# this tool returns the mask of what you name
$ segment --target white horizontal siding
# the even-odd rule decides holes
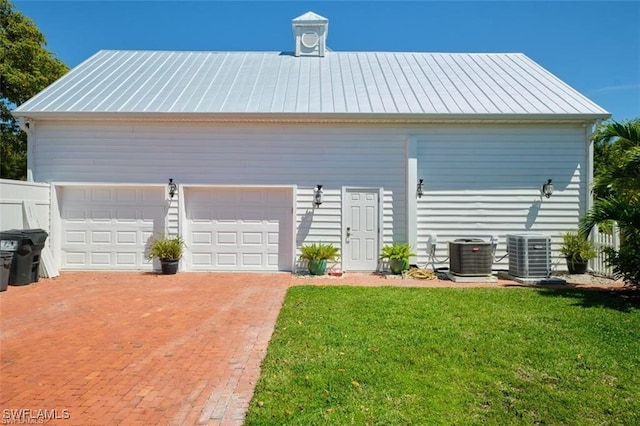
[[[418,136],[418,176],[424,179],[425,195],[417,201],[418,264],[427,264],[427,243],[430,233],[438,236],[436,258],[444,261],[448,255],[448,242],[458,238],[471,237],[490,239],[494,235],[499,237],[497,258],[506,253],[506,235],[512,233],[535,232],[550,235],[555,252],[562,232],[575,228],[586,207],[587,188],[585,128],[581,127],[555,126],[476,126],[442,127],[431,133]],[[556,189],[551,198],[540,199],[540,186],[551,178]],[[506,259],[493,266],[506,269]],[[435,266],[448,266],[448,262],[435,262]]]
[[[306,242],[319,241],[340,245],[342,236],[341,215],[341,187],[384,187],[382,211],[384,219],[383,240],[388,243],[392,240],[406,241],[405,144],[406,134],[390,128],[378,128],[291,126],[267,126],[184,124],[155,124],[133,125],[129,123],[76,123],[38,122],[35,146],[35,179],[39,181],[60,182],[100,182],[155,184],[167,182],[170,177],[179,185],[245,185],[250,186],[297,185],[296,209],[297,247]],[[324,203],[317,209],[313,203],[313,190],[317,184],[323,185]]]

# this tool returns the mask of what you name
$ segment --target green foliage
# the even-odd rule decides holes
[[[387,259],[404,260],[408,259],[412,256],[415,256],[416,254],[412,252],[410,245],[406,243],[401,244],[395,243],[384,246],[381,251],[380,255],[380,259]]]
[[[610,247],[603,249],[607,257],[606,261],[608,265],[612,267],[615,275],[620,277],[626,282],[635,286],[640,286],[640,240],[635,239],[625,241],[621,246],[619,252]]]
[[[184,242],[181,236],[170,237],[166,236],[161,236],[157,238],[152,237],[150,241],[149,250],[147,256],[146,255],[147,260],[151,260],[155,258],[160,259],[176,260],[181,258],[183,254],[183,250],[185,246]]]
[[[563,241],[560,247],[561,254],[568,260],[572,262],[585,262],[596,257],[597,256],[597,252],[592,241],[591,241],[581,234],[577,232],[568,232],[563,234],[562,235]]]
[[[303,245],[300,249],[301,253],[300,258],[302,260],[323,260],[336,261],[339,257],[339,249],[330,244],[316,243],[311,243],[313,244]]]
[[[596,224],[612,220],[617,222],[620,230],[620,252],[611,249],[605,250],[608,264],[613,267],[615,273],[621,276],[628,282],[635,285],[640,285],[640,198],[610,197],[611,198],[594,201],[594,207],[581,219],[580,233],[587,236]]]
[[[425,288],[382,288],[301,286],[289,289],[272,336],[246,419],[245,425],[423,425],[640,424],[640,399],[636,397],[640,384],[640,309],[610,294],[591,290],[527,288],[495,289]]]
[[[592,137],[595,145],[595,172],[594,195],[596,199],[592,208],[581,220],[580,233],[587,236],[594,226],[613,221],[618,222],[621,243],[619,252],[609,249],[605,251],[609,265],[628,282],[636,285],[640,285],[640,242],[640,204],[640,117],[623,123],[609,122],[600,125]]]
[[[40,32],[32,20],[15,10],[13,4],[7,0],[0,0],[0,70],[0,156],[2,160],[0,166],[0,177],[14,179],[26,179],[27,146],[26,135],[20,129],[10,111],[35,95],[67,72],[68,68],[50,52],[45,48],[46,42],[44,35]]]
[[[633,193],[637,195],[640,190],[640,117],[626,122],[620,123],[612,121],[601,124],[593,134],[591,138],[594,142],[594,181],[593,192],[596,199],[606,198],[612,195],[617,195]]]

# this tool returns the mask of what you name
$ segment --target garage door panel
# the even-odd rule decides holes
[[[127,208],[123,209],[119,209],[111,215],[112,220],[118,223],[136,223],[138,218],[138,214],[140,213],[140,218],[142,217],[142,213],[132,208]]]
[[[212,236],[211,232],[193,232],[192,235],[192,244],[203,244],[210,245],[212,242]]]
[[[255,245],[262,246],[263,244],[263,238],[262,233],[252,232],[242,232],[241,235],[241,241],[243,245]]]
[[[116,234],[116,239],[118,244],[138,244],[142,243],[143,245],[146,241],[142,237],[143,234],[135,231],[117,231]]]
[[[164,231],[165,219],[167,209],[163,188],[108,188],[85,187],[81,188],[63,188],[61,206],[63,269],[89,270],[94,269],[110,269],[149,270],[153,268],[153,264],[145,260],[145,252],[151,237]],[[161,200],[153,203],[147,200]]]
[[[116,199],[119,201],[136,201],[138,197],[137,196],[137,190],[133,188],[124,188],[120,189],[117,189],[116,194]]]
[[[237,234],[236,232],[218,232],[217,231],[215,240],[217,245],[231,245],[236,246],[238,241]]]
[[[208,267],[212,265],[213,264],[212,259],[212,254],[210,253],[206,253],[194,252],[196,253],[192,253],[192,265],[197,266],[203,266]]]
[[[111,231],[95,231],[91,232],[91,243],[94,244],[111,244],[112,242],[112,238]]]
[[[138,253],[134,252],[117,252],[116,255],[116,265],[120,267],[127,266],[134,267],[137,263],[139,261],[138,257]]]
[[[95,210],[91,210],[89,214],[85,215],[89,217],[90,217],[92,221],[97,222],[110,222],[112,218],[112,214],[110,209],[106,208],[97,208]]]
[[[83,244],[83,245],[87,243],[87,237],[86,239],[87,233],[84,231],[67,231],[64,235],[65,237],[64,242],[69,244]]]
[[[268,270],[291,269],[292,248],[288,247],[292,244],[292,198],[290,189],[280,188],[199,188],[185,190],[185,203],[188,229],[187,236],[188,251],[191,255],[191,270]]]
[[[112,264],[111,259],[112,253],[110,252],[106,252],[92,251],[90,254],[91,264],[94,265],[109,266]]]
[[[212,266],[214,265],[220,268],[226,268],[224,267],[231,268],[233,270],[237,269],[240,265],[238,263],[238,255],[235,253],[229,253],[219,252],[215,254],[216,262]]]
[[[81,222],[86,221],[88,217],[85,210],[83,209],[68,209],[66,215],[66,221],[69,222]]]
[[[90,196],[91,201],[111,201],[112,199],[112,190],[109,188],[95,188],[89,192]]]
[[[65,252],[63,252],[63,264],[70,265],[75,265],[79,267],[83,266],[87,263],[86,252],[76,252],[68,250]]]
[[[242,253],[242,266],[251,268],[252,267],[262,267],[264,263],[264,258],[262,253]]]

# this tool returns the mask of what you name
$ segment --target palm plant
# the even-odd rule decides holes
[[[408,243],[398,244],[400,243],[394,243],[383,246],[379,257],[383,260],[388,259],[389,267],[394,274],[399,274],[409,269],[409,258],[416,255],[412,250]]]
[[[635,192],[640,191],[640,118],[621,123],[614,121],[602,124],[593,134],[591,138],[594,142],[595,161],[593,194],[596,199],[605,198],[613,194]]]
[[[596,224],[611,221],[617,221],[620,230],[621,250],[605,249],[608,263],[627,281],[634,284],[640,284],[640,118],[623,123],[612,122],[601,125],[592,136],[599,156],[594,179],[594,195],[596,199],[593,206],[581,220],[580,233],[586,237]]]
[[[310,275],[324,275],[325,271],[326,271],[327,261],[337,261],[340,255],[339,249],[331,244],[313,243],[312,244],[304,245],[300,248],[300,260],[307,261],[307,265]]]

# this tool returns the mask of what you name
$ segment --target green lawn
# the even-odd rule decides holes
[[[496,289],[315,287],[292,287],[288,293],[264,362],[261,375],[246,421],[247,425],[268,425],[377,424],[381,425],[442,424],[640,424],[640,308],[606,294],[588,290],[527,288]]]

